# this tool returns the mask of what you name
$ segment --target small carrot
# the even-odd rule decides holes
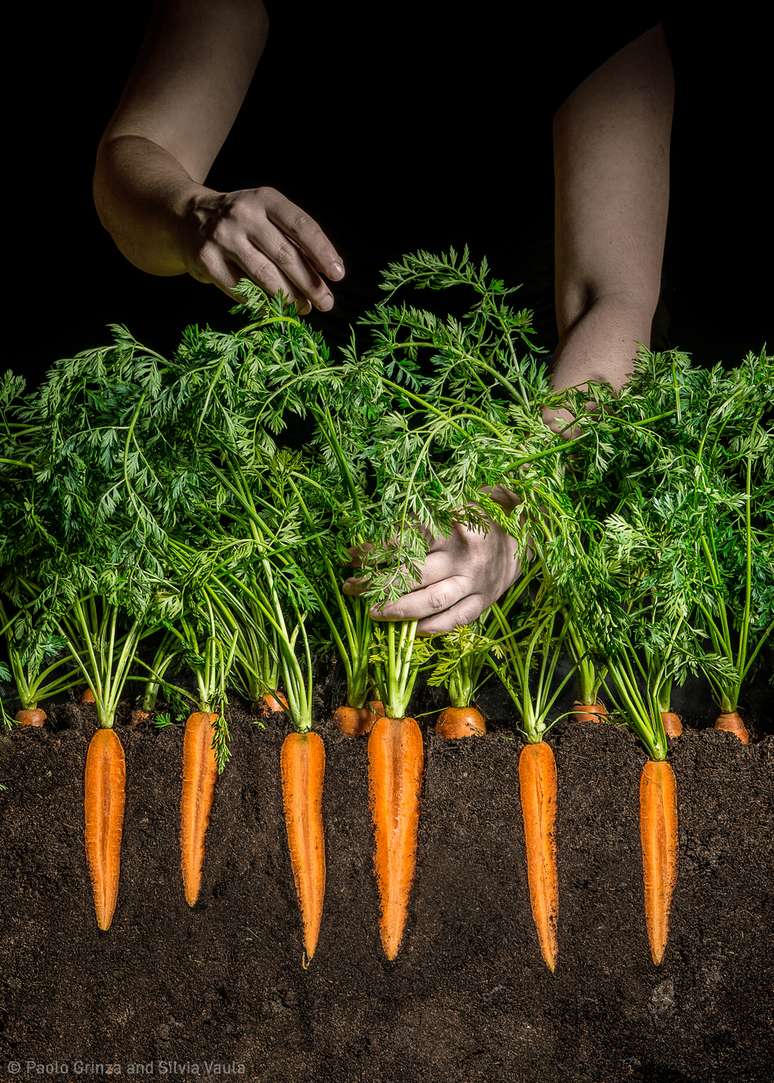
[[[661,711],[661,717],[667,737],[674,739],[681,736],[683,732],[682,722],[680,716],[669,709],[668,711]]]
[[[288,706],[288,700],[281,691],[277,690],[274,692],[268,692],[263,695],[257,706],[258,713],[264,716],[272,714],[281,713],[287,710]]]
[[[581,723],[599,723],[604,722],[608,715],[607,709],[604,704],[600,702],[587,704],[575,703],[573,707],[573,715],[576,722]]]
[[[744,745],[749,745],[749,732],[739,712],[735,711],[724,711],[719,714],[714,724],[714,728],[719,731],[731,733]]]
[[[191,908],[196,904],[200,891],[205,852],[205,839],[213,803],[217,773],[216,755],[212,744],[213,726],[219,715],[204,711],[197,711],[190,714],[186,722],[183,744],[182,787],[180,810],[180,834],[181,868],[186,902]]]
[[[321,737],[311,730],[291,732],[283,741],[280,756],[281,779],[286,830],[292,870],[302,923],[305,952],[308,960],[315,955],[322,918],[326,883],[326,858],[322,807],[325,765],[325,748]]]
[[[487,731],[486,722],[482,713],[473,706],[461,707],[449,706],[440,713],[435,726],[435,732],[445,739],[459,739],[485,735]]]
[[[660,965],[663,959],[668,937],[671,901],[677,877],[678,853],[677,814],[677,784],[671,765],[665,760],[659,761],[648,759],[643,768],[640,781],[640,826],[646,923],[652,960],[655,965]]]
[[[151,720],[153,716],[153,712],[142,708],[136,708],[131,711],[130,720],[131,726],[136,728]]]
[[[117,901],[120,875],[120,858],[125,802],[125,758],[121,742],[112,728],[103,727],[97,730],[91,739],[87,752],[84,783],[84,831],[86,855],[92,886],[97,925],[104,932],[110,928]]]
[[[96,701],[94,692],[90,687],[86,687],[82,692],[80,698],[80,702],[82,705],[95,704]]]
[[[554,755],[550,745],[542,741],[524,745],[519,757],[519,780],[531,907],[542,956],[549,969],[555,971],[558,954],[558,919],[559,897],[555,830],[557,806],[557,771]]]
[[[336,709],[333,718],[341,732],[347,736],[364,736],[370,733],[377,718],[384,715],[383,703],[378,700],[371,700],[364,707],[358,708],[345,705]]]
[[[47,714],[42,708],[28,708],[26,709],[21,709],[15,714],[15,719],[20,725],[36,727],[42,727],[45,723],[47,719]]]
[[[368,748],[369,797],[375,833],[374,865],[381,907],[380,922],[380,937],[386,957],[393,961],[398,953],[406,925],[409,901],[415,872],[420,796],[424,763],[424,754],[421,730],[415,719],[409,717],[396,719],[383,716],[376,721],[369,737]]]

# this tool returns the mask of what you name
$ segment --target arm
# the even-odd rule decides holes
[[[98,146],[93,186],[97,214],[124,256],[143,271],[158,275],[190,274],[201,282],[212,282],[226,293],[245,274],[272,294],[282,289],[308,311],[307,297],[320,309],[331,308],[333,299],[321,276],[338,279],[344,274],[340,258],[318,225],[281,194],[267,187],[220,194],[203,183],[233,124],[268,38],[268,18],[262,0],[161,0],[157,3],[139,56],[117,108]]]
[[[669,154],[674,93],[671,58],[660,23],[614,54],[570,95],[554,117],[555,189],[556,314],[559,339],[552,382],[559,389],[591,379],[605,381],[620,389],[631,373],[638,341],[650,346],[651,327],[659,297],[669,198]]]

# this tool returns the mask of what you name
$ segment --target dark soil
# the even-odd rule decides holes
[[[126,751],[128,787],[119,905],[107,935],[96,929],[83,853],[81,791],[84,756],[93,725],[91,710],[68,705],[53,710],[53,728],[15,731],[0,742],[0,1075],[40,1079],[25,1062],[60,1065],[56,1078],[75,1078],[78,1061],[126,1078],[139,1063],[147,1076],[190,1078],[229,1070],[257,1083],[431,1083],[617,1083],[628,1080],[720,1083],[762,1083],[771,1079],[774,964],[767,943],[771,906],[772,772],[774,737],[766,736],[745,749],[731,736],[689,726],[672,751],[680,802],[680,869],[666,959],[658,970],[650,962],[642,912],[637,797],[643,754],[631,736],[614,726],[558,724],[551,735],[559,769],[560,958],[555,977],[541,963],[529,909],[516,774],[518,748],[503,703],[489,694],[495,724],[487,738],[446,745],[429,732],[416,883],[406,938],[396,963],[386,963],[379,944],[366,783],[366,745],[322,725],[328,756],[325,798],[328,868],[326,907],[317,955],[306,971],[285,843],[277,765],[283,723],[260,729],[234,709],[232,759],[218,783],[201,902],[190,912],[183,899],[176,837],[182,729],[117,727]]]

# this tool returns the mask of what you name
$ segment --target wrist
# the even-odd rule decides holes
[[[211,228],[211,224],[221,214],[223,194],[205,186],[193,182],[182,185],[171,197],[169,206],[175,250],[186,272],[195,276],[195,259]]]

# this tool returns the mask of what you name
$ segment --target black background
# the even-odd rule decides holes
[[[315,216],[345,257],[349,276],[334,290],[338,306],[332,316],[311,318],[334,333],[375,296],[377,269],[405,250],[468,243],[475,256],[487,255],[502,278],[523,285],[519,302],[533,308],[544,345],[556,346],[552,309],[553,201],[551,118],[561,99],[607,56],[656,21],[663,8],[643,6],[616,17],[593,11],[569,15],[560,5],[504,14],[500,6],[483,2],[458,9],[437,4],[271,4],[270,41],[237,122],[207,182],[222,191],[271,183]],[[96,218],[90,185],[97,142],[115,107],[142,38],[152,5],[146,2],[21,8],[8,37],[7,53],[22,62],[21,73],[6,74],[7,144],[9,152],[4,209],[6,271],[5,364],[35,380],[56,359],[108,340],[107,322],[126,322],[138,337],[161,349],[171,349],[185,322],[230,325],[228,297],[185,276],[160,279],[137,270],[122,257]],[[670,220],[663,280],[664,325],[657,346],[679,346],[703,362],[737,360],[748,350],[774,344],[770,297],[772,218],[768,158],[771,97],[767,84],[766,34],[742,5],[720,23],[664,13],[676,68],[677,99],[673,136]]]

